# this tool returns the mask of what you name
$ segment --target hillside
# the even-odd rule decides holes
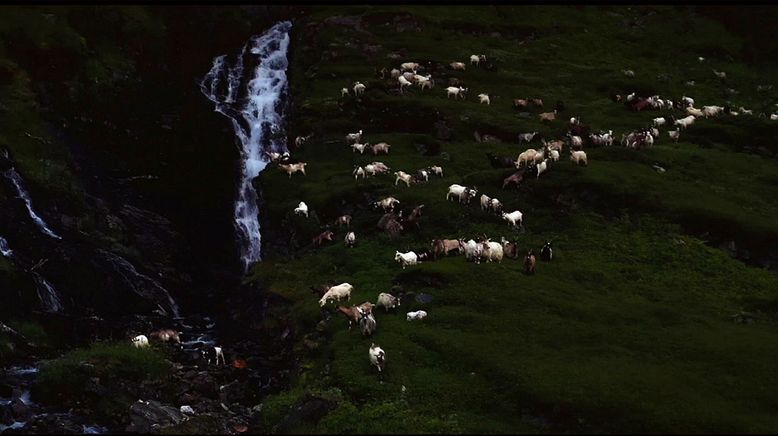
[[[501,189],[503,179],[515,171],[491,167],[486,152],[515,157],[526,147],[517,145],[516,134],[539,130],[547,139],[562,139],[573,115],[596,130],[613,130],[615,136],[649,125],[652,118],[683,112],[666,110],[633,111],[609,98],[613,93],[695,98],[697,105],[730,105],[768,114],[775,111],[776,93],[757,92],[757,85],[772,84],[775,66],[743,63],[744,40],[689,8],[561,7],[321,7],[296,22],[292,40],[290,136],[315,134],[292,158],[309,163],[305,175],[289,176],[270,166],[255,183],[262,190],[264,258],[247,279],[286,301],[265,323],[290,323],[296,336],[301,367],[289,390],[270,397],[263,403],[263,430],[284,432],[773,432],[778,426],[772,406],[777,380],[771,364],[778,357],[776,252],[778,205],[778,124],[768,118],[726,115],[698,121],[672,143],[664,127],[654,147],[635,151],[619,145],[586,149],[590,165],[578,168],[568,160],[568,152],[540,178],[529,177],[516,189]],[[536,276],[525,276],[521,259],[477,265],[455,255],[403,269],[393,260],[395,251],[425,251],[434,238],[474,238],[482,235],[517,240],[522,253],[554,240],[555,260],[538,264]],[[377,311],[378,330],[371,338],[361,337],[331,305],[322,311],[309,287],[329,282],[354,284],[351,304],[375,300],[379,292],[402,289],[407,295],[398,311]],[[392,194],[406,214],[419,203],[425,205],[420,229],[393,239],[375,227],[382,214],[368,205]],[[514,232],[500,217],[480,211],[477,199],[468,206],[445,200],[448,185],[469,185],[524,214],[524,230]],[[376,160],[409,173],[431,165],[443,166],[444,177],[406,187],[391,175],[355,180],[352,169]],[[398,94],[396,82],[376,75],[408,61],[420,62],[435,79],[435,88]],[[513,109],[513,98],[541,97],[548,112],[561,100],[565,110],[550,124],[538,122],[538,109]],[[345,134],[364,129],[363,142],[392,144],[389,156],[355,153],[344,143]],[[366,352],[374,341],[388,353],[385,382],[380,384]],[[346,248],[335,218],[350,213],[357,247]],[[447,78],[458,77],[469,90],[466,101],[445,98]],[[340,97],[340,89],[359,81],[367,85],[363,97]],[[334,241],[314,249],[310,240],[328,227],[335,232]],[[423,322],[407,322],[404,313],[421,308],[430,314]],[[478,68],[468,64],[470,54],[483,53],[491,66]],[[291,212],[303,200],[312,211],[308,220]],[[454,72],[447,65],[455,60],[467,63],[466,71]],[[473,133],[493,135],[497,142],[476,142]],[[747,312],[754,322],[739,322],[731,315]],[[478,104],[478,93],[490,94],[491,105]],[[625,77],[621,69],[634,69],[635,78]],[[726,80],[714,76],[713,70],[727,72]]]

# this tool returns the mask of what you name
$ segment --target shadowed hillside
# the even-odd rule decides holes
[[[776,91],[758,92],[756,86],[773,84],[774,66],[745,64],[744,39],[685,7],[392,7],[320,7],[294,25],[290,138],[313,133],[312,139],[290,155],[307,163],[306,174],[291,177],[270,166],[256,182],[263,192],[266,260],[254,268],[252,279],[288,301],[291,309],[276,309],[276,317],[294,324],[304,361],[291,389],[264,402],[264,429],[279,432],[770,432],[778,427],[772,411],[778,279],[775,274],[778,206],[776,192],[778,123],[757,115],[775,113]],[[610,97],[633,93],[675,99],[692,95],[697,106],[714,105],[751,108],[754,114],[700,119],[673,143],[664,126],[653,148],[585,147],[589,166],[573,166],[566,147],[561,159],[538,179],[528,172],[518,188],[502,189],[502,180],[516,170],[493,168],[485,153],[515,157],[528,146],[518,144],[517,133],[539,131],[547,140],[564,138],[570,116],[578,117],[595,132],[613,130],[617,144],[623,133],[651,125],[652,117],[686,116],[680,109],[632,111]],[[524,275],[522,259],[476,264],[457,254],[401,269],[394,251],[426,251],[434,238],[476,238],[483,234],[498,242],[501,237],[517,241],[522,254],[553,239],[554,261],[538,263],[536,276]],[[400,308],[387,313],[377,308],[377,332],[363,338],[330,303],[322,310],[310,286],[350,282],[355,288],[349,304],[375,301],[379,292],[406,293]],[[477,197],[469,206],[444,200],[449,184],[467,185],[501,201],[506,211],[522,210],[525,229],[516,232],[497,216],[480,210]],[[415,205],[424,204],[420,230],[407,229],[396,240],[375,227],[382,213],[371,208],[370,202],[392,195],[406,216]],[[420,63],[436,82],[433,89],[398,91],[398,81],[378,75],[411,60]],[[346,144],[344,135],[364,129],[363,143],[389,142],[389,156],[354,153]],[[394,171],[414,172],[431,165],[442,165],[445,176],[416,184],[395,186]],[[388,164],[391,174],[355,180],[351,170],[376,160]],[[367,358],[373,341],[388,353],[384,384]],[[346,230],[333,224],[339,215],[352,214],[357,246],[348,249],[343,242]],[[469,91],[465,100],[446,99],[445,87],[453,76]],[[514,109],[513,98],[543,98],[544,108]],[[315,249],[310,240],[328,227],[335,232],[334,241]],[[553,123],[540,123],[537,113],[553,110],[559,100],[565,106]],[[367,86],[364,95],[341,97],[340,89],[360,81]],[[424,321],[407,322],[404,313],[422,309],[430,314]],[[310,218],[292,214],[300,200],[308,203]],[[487,55],[481,68],[469,64],[470,54]],[[447,65],[455,60],[467,63],[466,71],[454,71]],[[492,104],[478,104],[479,93],[488,93]],[[626,77],[621,70],[633,69],[636,77]],[[713,70],[727,72],[723,80]]]

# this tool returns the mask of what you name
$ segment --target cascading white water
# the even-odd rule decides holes
[[[285,21],[276,24],[261,36],[254,36],[246,43],[234,62],[230,63],[225,55],[215,58],[212,67],[201,83],[201,91],[216,105],[215,110],[231,119],[235,133],[241,144],[241,176],[234,211],[235,226],[241,245],[241,257],[245,270],[261,259],[261,237],[257,203],[258,195],[251,182],[267,166],[266,152],[287,152],[285,135],[283,131],[282,103],[288,87],[286,71],[288,65],[287,54],[290,38],[291,22]],[[252,78],[244,73],[244,62],[256,63]]]
[[[62,309],[62,305],[58,295],[53,286],[40,275],[37,273],[33,273],[33,278],[35,282],[38,295],[44,310],[48,312],[60,312]]]
[[[21,176],[18,173],[13,167],[3,172],[5,177],[9,179],[16,189],[19,197],[22,198],[25,203],[27,209],[30,216],[40,229],[47,235],[56,239],[62,239],[61,237],[52,231],[42,219],[35,212],[32,207],[32,202],[29,193],[24,188]]]
[[[13,251],[10,247],[6,239],[1,236],[0,237],[0,254],[5,257],[9,257],[9,258],[13,256]]]

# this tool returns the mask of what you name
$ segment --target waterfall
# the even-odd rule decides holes
[[[233,62],[229,62],[227,55],[218,56],[213,61],[212,67],[201,82],[201,89],[204,95],[215,104],[215,110],[231,119],[236,136],[240,142],[241,174],[234,210],[235,227],[241,246],[241,257],[245,270],[261,259],[261,238],[258,212],[258,195],[251,182],[267,165],[266,153],[272,151],[287,152],[285,135],[283,131],[283,98],[286,94],[288,86],[286,71],[288,63],[287,54],[290,38],[291,22],[285,21],[276,24],[261,36],[253,36],[244,46]],[[244,71],[244,63],[256,64],[251,76]]]
[[[10,180],[16,189],[18,196],[23,199],[30,216],[44,234],[56,239],[62,239],[59,235],[55,234],[39,216],[35,212],[32,207],[32,202],[29,193],[24,188],[22,178],[13,167],[3,172],[5,177]]]
[[[122,257],[114,253],[100,249],[96,250],[120,277],[121,276],[125,284],[137,294],[144,298],[154,301],[162,312],[166,314],[172,313],[175,318],[180,317],[179,307],[166,289],[155,280],[137,271],[134,265]]]
[[[59,312],[63,309],[58,294],[51,284],[47,281],[38,273],[33,273],[33,278],[36,284],[37,293],[45,311],[50,312]]]
[[[0,237],[0,254],[5,257],[9,257],[9,258],[13,256],[13,250],[11,250],[9,245],[6,239],[1,236]]]

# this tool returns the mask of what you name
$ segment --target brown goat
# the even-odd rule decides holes
[[[504,179],[502,188],[504,189],[509,185],[512,183],[516,184],[517,188],[521,181],[523,181],[523,177],[525,170],[521,170],[514,173],[508,177]]]
[[[312,239],[314,246],[321,246],[324,241],[332,241],[334,234],[333,232],[328,230],[323,232],[317,236]]]
[[[364,312],[360,308],[356,306],[347,307],[345,306],[339,305],[335,308],[341,313],[348,319],[349,325],[349,331],[351,330],[352,324],[357,324],[362,316]]]

